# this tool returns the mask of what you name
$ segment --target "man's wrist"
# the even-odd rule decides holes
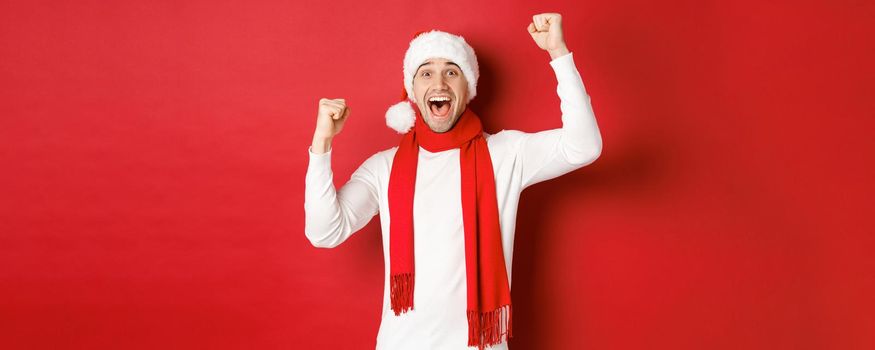
[[[321,154],[325,153],[329,150],[331,145],[332,139],[331,137],[320,136],[318,135],[314,135],[311,149],[313,153]]]
[[[562,47],[556,49],[550,50],[548,50],[549,56],[550,54],[551,59],[555,59],[569,53],[570,52],[567,47],[563,45]]]

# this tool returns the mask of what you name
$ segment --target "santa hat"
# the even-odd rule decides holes
[[[404,91],[401,99],[407,99],[392,106],[386,111],[386,122],[388,126],[400,134],[404,134],[412,128],[415,122],[416,115],[413,109],[416,103],[413,91],[413,78],[420,65],[430,58],[443,58],[451,61],[459,66],[468,83],[468,96],[466,102],[470,102],[476,95],[476,88],[479,75],[479,68],[476,56],[472,47],[460,36],[436,30],[426,32],[420,32],[411,41],[405,55],[403,64]]]

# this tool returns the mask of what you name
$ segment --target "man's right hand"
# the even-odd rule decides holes
[[[343,129],[343,125],[349,117],[350,110],[346,103],[346,99],[338,98],[332,99],[324,98],[319,100],[319,111],[316,117],[316,131],[315,136],[325,138],[334,138],[334,135],[339,134],[341,129]]]
[[[332,99],[322,98],[319,102],[316,130],[313,136],[325,139],[331,139],[341,131],[350,114],[350,109],[346,104],[345,99]]]
[[[314,133],[312,148],[314,153],[324,153],[328,151],[333,137],[341,131],[350,113],[350,109],[346,104],[345,99],[332,99],[322,98],[319,102],[317,117],[316,129]]]

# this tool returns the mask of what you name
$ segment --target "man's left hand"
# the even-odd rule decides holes
[[[547,50],[552,59],[563,55],[569,52],[565,43],[562,30],[562,20],[561,15],[557,13],[541,13],[533,16],[533,21],[528,26],[527,30],[540,49]]]

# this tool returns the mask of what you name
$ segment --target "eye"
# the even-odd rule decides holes
[[[452,70],[451,69],[448,73],[449,75],[453,75],[454,76],[458,74],[456,71]]]
[[[430,75],[430,73],[428,72],[424,72],[420,75],[423,77],[429,77]]]

